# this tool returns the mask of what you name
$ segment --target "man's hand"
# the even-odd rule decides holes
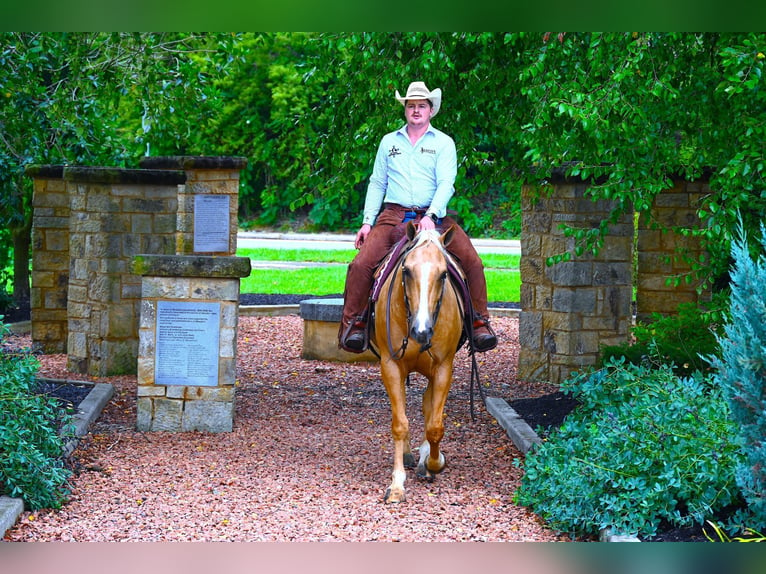
[[[420,220],[418,226],[418,230],[421,231],[427,230],[431,230],[435,229],[436,225],[434,221],[428,216],[423,216]]]
[[[359,230],[356,235],[355,242],[355,248],[360,249],[366,238],[370,232],[371,228],[370,224],[363,224]]]

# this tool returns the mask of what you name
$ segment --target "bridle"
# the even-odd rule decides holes
[[[391,309],[393,288],[389,288],[386,300],[386,334],[389,353],[392,359],[399,360],[404,356],[409,340],[410,325],[412,316],[409,299],[407,295],[406,280],[404,269],[404,264],[407,256],[420,245],[416,245],[406,249],[401,255],[392,272],[392,284],[396,273],[401,271],[402,275],[401,279],[407,315],[407,329],[400,348],[394,352],[391,336]],[[470,394],[470,411],[472,420],[476,421],[474,406],[474,390],[478,389],[480,397],[486,406],[486,396],[481,385],[475,351],[473,347],[473,325],[472,320],[464,319],[463,326],[465,335],[469,345],[469,353],[471,357]],[[448,263],[448,272],[442,282],[442,288],[433,317],[434,326],[440,310],[447,281],[455,291],[461,310],[461,316],[471,318],[473,313],[469,297],[460,295],[456,286],[455,269]],[[422,346],[420,352],[426,351],[430,353],[430,342]],[[372,349],[376,356],[381,357],[376,351]],[[468,308],[464,308],[464,303]],[[409,384],[409,374],[407,380]]]
[[[399,272],[401,275],[401,284],[405,303],[407,328],[400,348],[395,352],[391,338],[390,320],[392,296],[394,290],[390,288],[387,295],[386,309],[387,340],[389,353],[392,359],[397,360],[401,359],[406,351],[408,345],[412,314],[410,302],[407,292],[407,285],[406,285],[408,274],[405,265],[405,260],[410,253],[420,245],[416,245],[403,253],[393,272],[394,276]],[[446,270],[442,275],[441,280],[441,289],[434,312],[432,314],[432,321],[435,327],[440,312],[446,284],[448,279]],[[421,346],[420,352],[429,351],[432,343],[429,341]]]

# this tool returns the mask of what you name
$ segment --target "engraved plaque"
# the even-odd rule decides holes
[[[218,386],[220,315],[220,303],[214,303],[179,301],[158,301],[156,323],[155,384],[164,385]]]
[[[199,194],[194,196],[194,223],[193,246],[194,252],[229,252],[229,234],[230,230],[229,219],[230,199],[229,195],[209,195]]]

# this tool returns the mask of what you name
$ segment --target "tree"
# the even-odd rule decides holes
[[[14,300],[21,301],[29,297],[29,252],[31,221],[31,183],[24,173],[24,166],[32,163],[109,165],[122,166],[133,164],[144,152],[181,153],[192,152],[189,135],[193,127],[203,126],[215,111],[218,101],[208,75],[200,73],[200,58],[211,73],[221,72],[230,63],[228,46],[236,39],[230,35],[138,34],[1,33],[0,39],[0,223],[10,231],[14,257]],[[0,251],[0,265],[7,264],[3,259],[8,250],[3,247]]]
[[[762,34],[727,34],[591,33],[548,36],[535,51],[521,74],[522,95],[532,103],[532,115],[523,127],[528,163],[538,166],[543,174],[555,167],[566,165],[568,174],[598,181],[588,189],[593,198],[617,200],[617,213],[629,210],[647,211],[656,195],[669,186],[669,177],[676,174],[693,180],[709,169],[711,192],[699,214],[706,225],[700,230],[678,227],[677,232],[702,235],[713,258],[709,266],[698,266],[699,274],[714,277],[727,269],[729,237],[739,211],[745,213],[747,228],[753,228],[766,212],[766,191],[763,178],[764,146],[766,131],[762,72],[766,37]],[[593,248],[599,241],[584,230],[571,230],[583,243],[583,248]]]
[[[727,269],[729,235],[740,210],[749,230],[766,215],[766,191],[763,178],[766,120],[762,72],[766,39],[764,34],[619,33],[533,34],[467,33],[417,34],[325,34],[318,37],[321,80],[326,87],[316,107],[327,123],[329,136],[323,143],[318,173],[327,174],[306,202],[331,201],[342,210],[359,205],[376,140],[385,131],[401,124],[392,95],[395,89],[404,90],[408,81],[418,78],[445,90],[445,104],[435,122],[455,138],[460,154],[455,205],[474,234],[487,227],[483,201],[497,189],[512,195],[522,183],[540,184],[555,169],[565,167],[567,174],[590,180],[589,193],[593,200],[608,199],[617,202],[612,217],[600,223],[597,234],[573,228],[567,231],[579,239],[578,251],[597,249],[611,221],[627,210],[648,211],[656,195],[669,187],[671,175],[695,179],[708,171],[712,191],[699,214],[706,225],[700,230],[679,226],[675,232],[701,235],[714,259],[707,265],[696,264],[699,275],[711,279]]]

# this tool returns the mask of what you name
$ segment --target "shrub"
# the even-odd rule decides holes
[[[736,479],[751,515],[739,517],[749,522],[751,527],[762,530],[766,527],[766,419],[766,303],[763,298],[766,291],[766,257],[762,253],[756,261],[750,257],[744,232],[740,229],[739,239],[732,242],[732,253],[735,263],[731,276],[731,321],[724,326],[725,337],[720,338],[722,351],[721,358],[712,358],[712,365],[718,369],[716,380],[720,385],[729,403],[734,421],[742,439],[744,458],[736,469]],[[761,246],[766,250],[766,231],[762,228]]]
[[[692,377],[678,378],[667,364],[653,370],[645,365],[632,365],[621,359],[613,359],[602,369],[573,376],[562,384],[562,389],[582,403],[546,441],[526,455],[524,478],[516,496],[517,502],[531,508],[555,528],[575,534],[594,534],[609,526],[620,532],[652,537],[663,519],[676,527],[700,523],[715,512],[739,501],[733,471],[740,457],[735,426],[729,417],[729,409],[720,389],[710,384],[710,380],[697,371]]]
[[[715,320],[721,313],[703,312],[693,303],[684,303],[679,305],[677,315],[665,316],[655,313],[650,322],[638,323],[632,330],[634,342],[602,347],[601,361],[604,365],[613,357],[625,357],[630,363],[640,364],[650,358],[654,361],[673,366],[677,375],[689,375],[695,371],[703,371],[709,369],[709,362],[705,357],[718,354],[720,350],[716,335],[720,327]]]
[[[0,492],[10,496],[22,498],[27,506],[33,510],[43,508],[59,508],[70,493],[68,480],[72,472],[65,467],[64,447],[67,434],[72,434],[71,416],[62,411],[55,399],[35,392],[36,381],[35,376],[40,364],[33,356],[26,353],[7,353],[0,348],[0,449]],[[7,334],[7,327],[0,322],[0,342]]]

